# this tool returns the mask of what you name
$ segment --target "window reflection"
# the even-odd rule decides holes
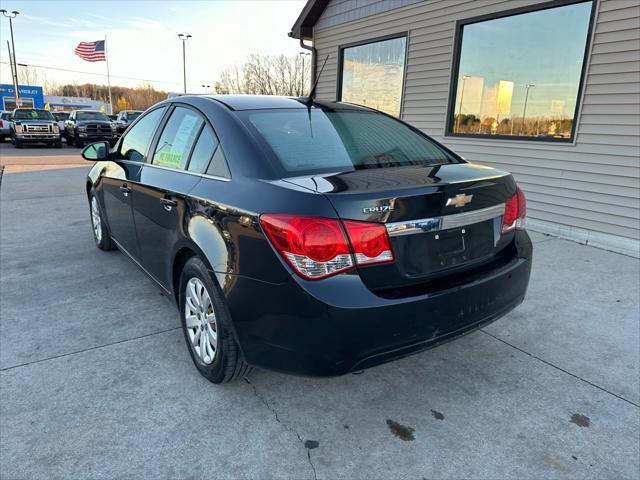
[[[341,88],[341,101],[368,106],[398,117],[400,113],[405,56],[406,37],[400,37],[347,48],[343,49]]]
[[[449,132],[470,135],[494,135],[565,140],[572,137],[577,102],[592,6],[592,1],[578,3],[470,24],[463,25],[455,104],[449,107],[453,109]]]

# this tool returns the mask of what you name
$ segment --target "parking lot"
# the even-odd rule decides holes
[[[481,330],[433,350],[354,375],[328,379],[300,378],[255,369],[245,380],[217,387],[205,381],[193,367],[180,329],[177,310],[122,253],[98,251],[93,242],[83,181],[89,167],[73,148],[20,150],[1,144],[0,162],[7,165],[0,189],[0,470],[2,479],[101,478],[287,478],[300,479],[587,478],[637,478],[640,474],[640,260],[533,232],[534,266],[527,301],[508,316]]]

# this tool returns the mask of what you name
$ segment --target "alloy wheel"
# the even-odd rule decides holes
[[[212,363],[215,358],[218,346],[217,337],[218,339],[217,323],[210,295],[202,281],[198,277],[193,277],[187,282],[185,290],[185,319],[187,332],[193,349],[200,361],[207,365]]]

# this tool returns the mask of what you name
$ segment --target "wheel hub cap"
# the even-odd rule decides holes
[[[210,364],[214,361],[217,350],[217,323],[210,295],[202,281],[195,276],[187,282],[185,290],[185,318],[187,330],[192,349],[201,362],[205,364]]]

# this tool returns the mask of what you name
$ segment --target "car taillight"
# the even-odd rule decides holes
[[[317,279],[324,278],[349,269],[354,266],[348,242],[342,226],[338,220],[312,217],[305,217],[290,215],[262,215],[261,223],[266,233],[276,249],[301,277],[309,279]]]
[[[354,221],[343,221],[353,249],[356,263],[361,265],[394,261],[394,257],[391,248],[387,231],[384,225]]]
[[[278,214],[266,214],[261,216],[262,227],[276,249],[299,276],[311,280],[322,279],[353,268],[356,264],[363,265],[393,261],[393,256],[384,225],[361,222],[348,221],[343,224],[337,219]]]
[[[515,194],[506,201],[505,206],[505,210],[502,222],[501,233],[504,234],[515,229],[524,229],[525,225],[526,209],[526,200],[522,190],[518,188]]]

